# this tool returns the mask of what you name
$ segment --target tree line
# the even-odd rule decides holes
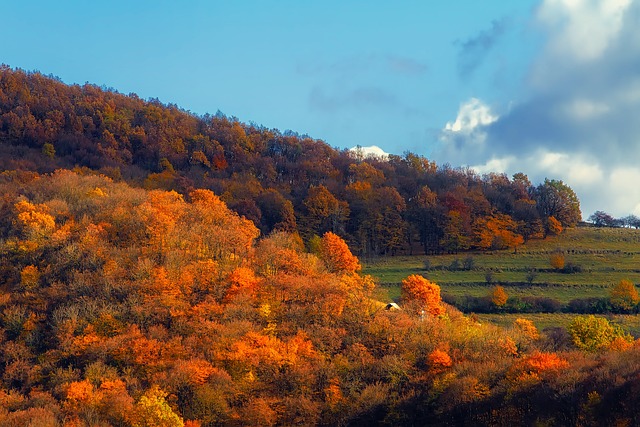
[[[65,85],[54,77],[0,66],[0,168],[50,172],[58,168],[87,168],[146,189],[174,190],[185,196],[195,189],[212,189],[232,210],[252,221],[265,236],[273,231],[297,232],[309,248],[328,231],[341,235],[358,255],[367,256],[422,252],[426,253],[455,252],[471,249],[489,250],[516,247],[529,239],[543,238],[576,224],[581,218],[579,201],[573,190],[561,181],[550,179],[535,185],[522,172],[510,177],[503,174],[478,175],[474,170],[440,165],[411,152],[386,158],[365,158],[357,152],[334,149],[324,142],[291,132],[281,132],[220,114],[198,116],[156,99],[145,101],[134,94],[124,95],[114,90],[90,85]]]
[[[595,227],[603,227],[620,228],[622,227],[640,229],[640,220],[637,216],[632,214],[625,217],[620,218],[616,218],[609,214],[603,211],[597,211],[588,217],[588,221],[592,223]]]

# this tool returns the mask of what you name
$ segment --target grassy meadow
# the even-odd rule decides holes
[[[563,234],[542,240],[534,240],[518,248],[517,252],[510,250],[483,252],[471,252],[447,255],[426,255],[390,257],[364,262],[364,273],[374,276],[391,299],[397,300],[400,295],[400,281],[412,274],[420,274],[438,284],[443,294],[459,297],[467,296],[480,297],[487,296],[496,284],[503,286],[510,297],[548,297],[565,304],[575,298],[608,297],[612,287],[624,278],[636,284],[640,283],[640,230],[582,227],[566,230]],[[566,324],[573,315],[555,313],[551,314],[536,314],[536,322],[545,326]],[[556,251],[562,251],[565,256],[565,262],[576,267],[576,272],[568,273],[557,271],[550,265],[550,255]],[[508,314],[486,315],[488,320],[498,323],[511,321]],[[636,326],[640,333],[640,325]]]

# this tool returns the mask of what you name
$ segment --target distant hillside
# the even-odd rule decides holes
[[[471,170],[440,166],[417,154],[391,155],[386,159],[360,158],[352,153],[335,149],[320,140],[245,123],[220,115],[196,116],[173,105],[165,105],[156,100],[145,101],[134,95],[125,95],[91,85],[66,85],[56,79],[3,66],[0,71],[0,169],[50,172],[58,168],[88,168],[110,177],[150,189],[175,190],[185,195],[195,188],[211,189],[235,211],[253,221],[264,235],[276,230],[298,232],[310,248],[327,230],[343,236],[357,253],[365,256],[404,253],[458,252],[471,248],[486,250],[515,247],[527,240],[541,238],[575,224],[580,218],[579,202],[572,190],[560,181],[549,180],[534,186],[522,172],[512,178],[498,174],[479,176]]]

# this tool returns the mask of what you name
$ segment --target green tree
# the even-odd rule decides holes
[[[54,158],[56,153],[53,144],[49,143],[45,143],[42,148],[42,153],[46,156],[50,158]]]
[[[567,329],[572,338],[573,344],[578,348],[585,351],[594,352],[609,348],[616,339],[621,339],[628,342],[632,342],[633,338],[618,325],[611,324],[606,318],[591,315],[587,316],[578,316],[571,322]]]
[[[565,227],[571,227],[576,225],[581,219],[581,215],[580,204],[577,196],[574,191],[560,180],[553,180],[545,179],[544,183],[537,186],[533,191],[533,196],[537,203],[538,210],[543,218],[555,217]]]

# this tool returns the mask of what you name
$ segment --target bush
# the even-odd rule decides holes
[[[473,257],[469,256],[463,260],[463,266],[464,270],[470,271],[468,270],[473,270],[475,266],[475,261]]]
[[[632,337],[619,326],[611,323],[606,319],[602,317],[589,316],[577,316],[570,324],[567,329],[572,338],[573,345],[582,350],[593,352],[606,349],[618,338],[630,343],[633,341]]]
[[[488,284],[492,284],[494,281],[494,276],[493,271],[489,270],[488,270],[485,275],[485,279],[487,283]]]
[[[450,265],[449,268],[450,271],[455,271],[460,270],[461,266],[460,262],[458,258],[457,258],[453,260]]]
[[[599,314],[611,312],[611,304],[607,298],[590,297],[588,298],[580,298],[571,300],[567,306],[566,311],[570,313],[587,314]]]
[[[545,313],[553,313],[560,312],[563,306],[561,302],[552,298],[546,297],[542,297],[528,296],[526,297],[522,297],[523,302],[529,310],[528,312]]]
[[[562,270],[563,273],[568,274],[579,273],[583,271],[582,266],[568,262]]]
[[[563,253],[559,251],[556,251],[551,255],[549,260],[550,264],[554,269],[558,270],[562,270],[565,266],[565,257]]]

